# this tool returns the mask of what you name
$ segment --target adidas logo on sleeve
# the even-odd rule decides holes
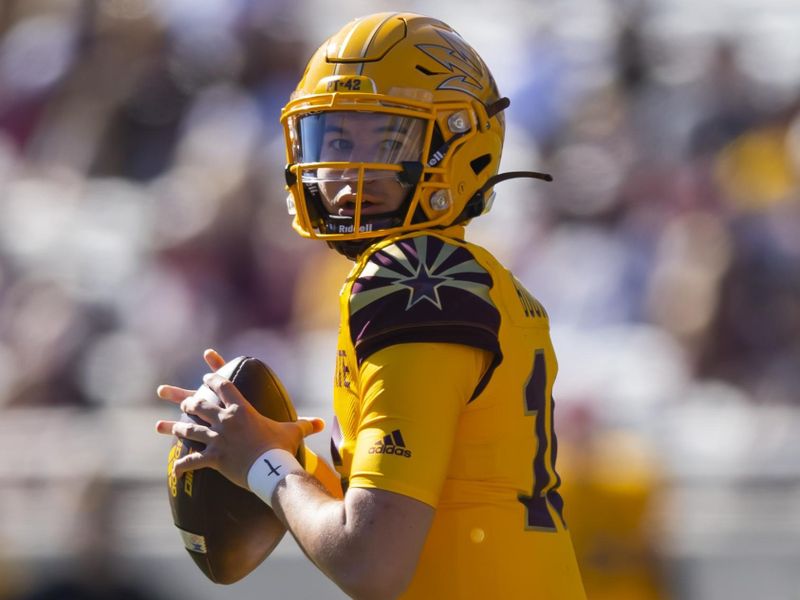
[[[369,454],[389,454],[403,457],[410,458],[412,454],[405,444],[401,432],[397,429],[379,439],[369,449]]]

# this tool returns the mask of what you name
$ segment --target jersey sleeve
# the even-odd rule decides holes
[[[416,342],[438,342],[460,344],[491,351],[499,363],[500,351],[497,337],[500,324],[500,314],[489,294],[493,281],[491,275],[475,258],[467,247],[446,242],[436,236],[424,235],[401,239],[372,253],[358,273],[350,291],[348,315],[351,339],[359,365],[374,352],[396,344]]]
[[[381,489],[405,495],[435,507],[445,480],[461,411],[466,405],[475,387],[492,361],[492,355],[487,351],[463,345],[434,343],[412,343],[392,346],[376,352],[363,362],[359,370],[362,386],[362,408],[348,487]]]

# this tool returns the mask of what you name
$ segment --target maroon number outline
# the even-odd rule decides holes
[[[535,431],[537,442],[537,449],[533,461],[533,489],[531,495],[519,494],[517,499],[526,507],[526,530],[556,532],[558,529],[551,513],[557,514],[563,528],[567,529],[563,516],[563,500],[557,490],[561,480],[556,471],[557,441],[553,426],[553,412],[554,404],[552,395],[546,399],[547,381],[547,368],[544,350],[536,350],[533,367],[525,386],[524,399],[525,416],[533,416],[535,420]],[[550,469],[544,464],[549,444],[553,444],[550,456]],[[549,416],[546,410],[546,401],[549,401]]]

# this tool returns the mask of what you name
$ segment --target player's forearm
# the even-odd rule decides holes
[[[404,568],[402,560],[385,560],[385,553],[380,551],[379,529],[365,514],[365,510],[355,510],[352,493],[347,495],[344,500],[335,499],[328,495],[311,476],[304,474],[295,474],[287,477],[277,488],[273,496],[273,508],[307,554],[322,571],[350,596],[356,598],[395,598],[407,587],[414,569]]]

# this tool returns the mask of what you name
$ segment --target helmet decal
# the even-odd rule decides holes
[[[463,40],[456,32],[437,29],[436,33],[441,37],[445,45],[431,44],[417,44],[416,47],[429,57],[448,70],[452,75],[440,84],[436,89],[460,91],[479,99],[476,94],[484,90],[480,82],[481,78],[485,77],[484,69],[481,61],[476,54]]]
[[[366,42],[359,47],[350,47],[351,43],[356,44],[358,43],[352,39],[352,34],[357,31],[360,22],[364,21],[364,18],[355,20],[352,24],[348,33],[340,43],[341,45],[337,47],[334,41],[328,47],[328,59],[332,62],[336,63],[334,74],[338,75],[344,73],[343,66],[347,66],[348,62],[357,59],[369,60],[369,52],[374,43],[375,39],[386,24],[400,13],[387,13],[384,19],[379,22],[366,37]],[[362,75],[364,67],[364,62],[358,62],[355,74]]]

